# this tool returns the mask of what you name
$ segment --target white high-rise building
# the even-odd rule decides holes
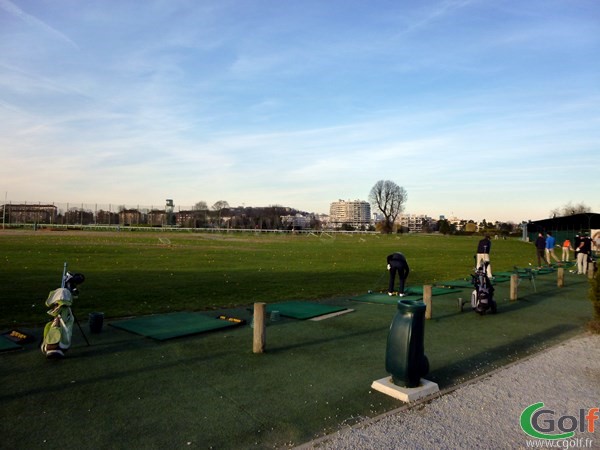
[[[330,206],[330,224],[339,229],[344,223],[356,228],[369,226],[371,222],[370,218],[371,214],[370,204],[365,201],[356,200],[352,201],[345,201],[340,199],[336,202],[332,202]]]

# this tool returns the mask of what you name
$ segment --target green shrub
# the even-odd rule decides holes
[[[593,312],[594,316],[591,322],[589,327],[591,331],[595,333],[600,334],[600,271],[596,271],[594,276],[590,283],[589,297],[593,307]]]

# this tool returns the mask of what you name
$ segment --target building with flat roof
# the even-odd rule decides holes
[[[368,202],[359,200],[349,201],[340,200],[330,203],[330,217],[329,224],[335,228],[339,228],[343,225],[348,225],[357,228],[368,227],[371,223],[371,208]]]
[[[431,220],[431,218],[425,215],[406,214],[401,216],[399,221],[402,227],[409,230],[409,232],[419,232],[423,231],[423,226],[428,224]]]

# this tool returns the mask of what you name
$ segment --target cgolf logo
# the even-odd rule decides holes
[[[529,406],[522,411],[520,418],[520,426],[525,433],[534,438],[550,440],[562,440],[571,438],[575,435],[575,431],[594,433],[595,429],[595,422],[600,419],[599,413],[600,408],[595,407],[588,410],[580,409],[577,416],[571,415],[565,415],[557,417],[554,410],[544,408],[544,402],[539,402]]]

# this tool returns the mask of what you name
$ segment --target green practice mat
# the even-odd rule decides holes
[[[375,303],[397,305],[398,301],[403,300],[422,300],[423,296],[423,287],[412,287],[404,289],[406,294],[404,297],[396,296],[389,296],[387,292],[381,293],[369,293],[352,297],[349,300],[360,302]],[[432,296],[443,295],[453,293],[461,292],[463,289],[448,288],[432,287]]]
[[[469,280],[464,279],[462,280],[457,280],[441,282],[435,284],[435,287],[442,288],[471,288],[473,287],[473,283]]]
[[[180,312],[170,314],[141,317],[133,319],[120,321],[109,324],[113,327],[158,340],[165,340],[230,327],[237,326],[237,323],[219,319],[199,313]]]
[[[456,280],[440,282],[434,284],[435,287],[442,288],[473,288],[473,284],[471,280],[462,279],[460,280]],[[509,281],[512,273],[508,272],[501,272],[493,274],[492,284],[500,283]]]
[[[359,302],[370,303],[377,303],[382,304],[397,305],[400,300],[422,300],[422,296],[411,295],[407,295],[403,297],[395,296],[390,296],[386,293],[371,293],[352,297],[350,300]]]
[[[311,302],[297,301],[291,301],[287,302],[282,302],[268,305],[266,309],[268,314],[274,311],[279,311],[280,315],[283,316],[303,320],[346,310],[348,308],[342,307],[334,306]]]
[[[512,273],[518,273],[520,277],[521,276],[523,275],[527,276],[529,273],[533,273],[535,275],[543,275],[553,273],[557,272],[555,271],[557,270],[551,267],[531,268],[521,268],[515,267],[515,272]]]
[[[493,284],[497,283],[506,282],[510,281],[510,275],[506,275],[501,273],[497,274],[493,274],[493,278],[492,282]]]
[[[20,345],[12,341],[4,336],[0,336],[0,352],[14,350],[21,349],[24,348]]]
[[[517,274],[521,277],[525,275],[525,271],[517,272],[511,272],[505,271],[507,272],[498,272],[494,273],[494,276],[497,277],[505,277],[510,279],[511,275],[516,274]]]
[[[432,287],[432,296],[443,295],[451,293],[458,292],[462,291],[462,289],[452,288]],[[405,289],[405,293],[409,296],[415,296],[413,295],[423,296],[423,286],[417,287],[410,287]]]

